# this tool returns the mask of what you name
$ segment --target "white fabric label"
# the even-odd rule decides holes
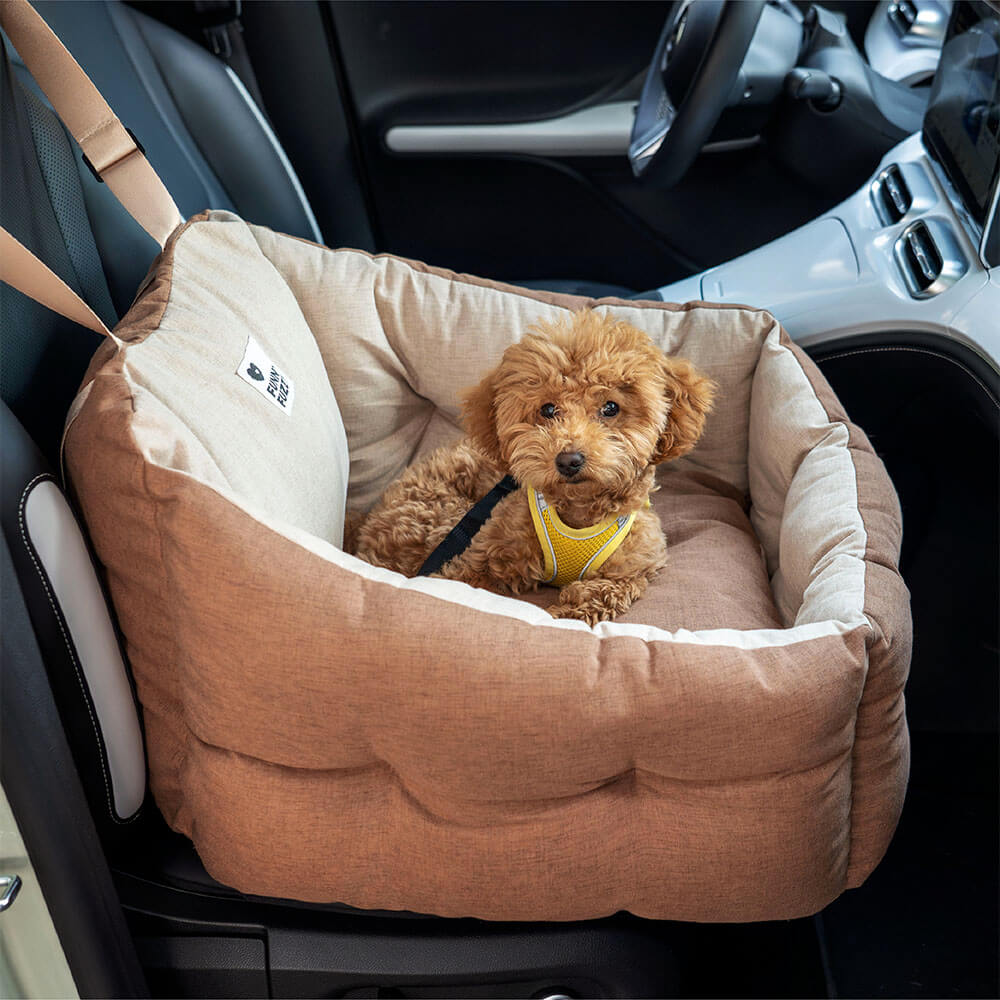
[[[249,337],[243,357],[237,370],[238,375],[274,405],[286,413],[291,413],[294,399],[294,387],[291,379],[279,370],[273,363],[253,337]]]

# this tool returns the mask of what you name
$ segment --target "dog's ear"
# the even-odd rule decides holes
[[[496,371],[491,371],[477,386],[462,393],[463,421],[467,434],[477,448],[496,462],[503,462],[496,425],[495,403]]]
[[[703,375],[689,362],[683,359],[665,358],[663,362],[663,370],[666,377],[667,393],[671,406],[666,426],[659,439],[652,460],[654,465],[682,456],[692,450],[702,433],[707,415],[711,410],[717,386],[713,381]]]

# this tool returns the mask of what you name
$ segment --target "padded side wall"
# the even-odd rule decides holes
[[[849,447],[856,473],[858,505],[867,537],[865,553],[865,614],[874,629],[869,643],[868,672],[858,713],[853,763],[852,836],[848,887],[860,885],[883,857],[901,815],[909,772],[910,746],[905,714],[904,688],[912,655],[912,627],[909,593],[898,569],[902,532],[902,517],[898,497],[885,469],[865,434],[851,421],[821,372],[802,350],[783,334],[783,343],[794,354],[832,421],[842,422],[849,432]]]
[[[228,213],[211,213],[212,222],[200,215],[174,233],[154,267],[139,301],[114,331],[126,347],[99,372],[93,366],[87,377],[125,379],[134,404],[133,426],[145,458],[244,497],[262,515],[282,519],[336,544],[341,543],[348,472],[347,444],[340,413],[313,336],[286,282],[258,249],[245,223]],[[282,407],[282,386],[291,387]]]
[[[856,475],[849,447],[849,430],[844,423],[829,416],[804,373],[786,335],[776,326],[766,337],[754,376],[751,401],[748,463],[752,504],[751,519],[766,555],[775,602],[787,626],[826,621],[857,621],[861,618],[864,595],[866,531],[859,511]]]

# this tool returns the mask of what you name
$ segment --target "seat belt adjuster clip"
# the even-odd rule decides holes
[[[145,155],[145,149],[132,130],[127,126],[123,126],[136,147],[118,159],[107,165],[104,169],[107,170],[119,163],[136,152]],[[92,174],[99,183],[105,183],[100,171],[95,166],[85,152],[81,152],[82,160]]]

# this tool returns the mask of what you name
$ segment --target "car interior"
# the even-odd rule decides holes
[[[66,417],[100,337],[0,283],[2,338],[2,780],[80,996],[321,997],[994,996],[998,994],[998,740],[1000,392],[1000,8],[983,0],[584,2],[339,2],[335,0],[36,0],[32,3],[130,130],[186,218],[212,207],[313,243],[401,256],[515,285],[588,297],[751,304],[769,310],[816,363],[885,464],[901,500],[904,528],[900,570],[910,592],[915,640],[905,702],[913,752],[906,805],[888,852],[867,881],[810,918],[738,925],[653,921],[622,912],[586,922],[506,923],[245,895],[211,878],[189,840],[169,829],[148,791],[142,715],[104,580],[63,480],[61,442]],[[100,181],[5,34],[0,82],[0,224],[51,268],[111,328],[128,310],[159,248]],[[19,919],[13,900],[0,930]]]

